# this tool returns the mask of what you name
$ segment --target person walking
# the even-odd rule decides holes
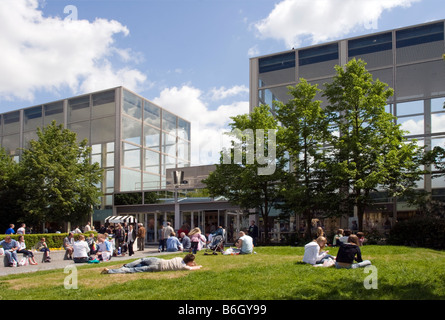
[[[144,224],[140,223],[139,226],[137,233],[137,250],[139,251],[143,251],[145,250],[145,246],[146,228],[142,225]]]

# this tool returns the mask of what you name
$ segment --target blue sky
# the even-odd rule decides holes
[[[207,164],[217,159],[220,135],[226,128],[231,116],[248,112],[249,58],[318,43],[436,20],[444,18],[445,2],[438,0],[191,0],[0,0],[0,109],[0,113],[116,86],[122,85],[180,115],[192,122],[193,164]]]

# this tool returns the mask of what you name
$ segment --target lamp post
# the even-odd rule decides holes
[[[177,230],[180,228],[180,207],[178,199],[178,189],[181,185],[188,184],[188,181],[184,180],[184,171],[174,171],[172,172],[173,178],[173,182],[175,190],[174,194],[175,214],[175,218],[174,229]]]

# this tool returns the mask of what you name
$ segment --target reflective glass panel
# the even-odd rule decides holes
[[[440,133],[444,132],[445,134],[445,113],[436,113],[431,115],[431,132],[434,133]]]
[[[176,135],[176,127],[177,127],[176,123],[177,117],[169,112],[165,110],[163,110],[162,114],[162,118],[163,122],[162,123],[162,130],[167,131],[172,133],[170,134]]]
[[[90,117],[90,110],[89,106],[90,102],[90,97],[88,96],[83,96],[85,97],[76,98],[68,100],[68,122],[72,122],[89,119]]]
[[[160,151],[160,130],[159,130],[147,125],[144,125],[144,139],[145,147],[147,147],[155,150]]]
[[[160,187],[160,177],[159,175],[155,175],[148,173],[143,173],[143,190],[154,189],[159,189]]]
[[[77,135],[77,141],[81,141],[84,139],[88,139],[89,142],[90,138],[89,136],[90,134],[90,122],[88,121],[83,121],[85,122],[81,122],[73,123],[68,125],[68,129],[75,132]]]
[[[178,157],[184,159],[190,159],[190,148],[191,150],[190,142],[182,140],[183,139],[178,139]]]
[[[64,120],[63,101],[59,101],[54,103],[45,105],[43,106],[44,112],[44,126],[50,125],[52,121],[55,120],[57,124],[64,124]]]
[[[163,149],[162,151],[171,155],[176,156],[176,137],[166,133],[163,133],[163,146],[162,144]]]
[[[16,151],[20,146],[20,135],[18,134],[13,134],[15,135],[11,135],[3,136],[2,143],[2,147],[10,154],[14,154],[18,153]]]
[[[123,106],[123,112],[128,115],[138,119],[141,119],[142,115],[142,99],[131,93],[125,90],[124,89]]]
[[[145,149],[144,150],[145,156],[145,160],[144,171],[147,171],[153,173],[159,174],[160,172],[160,153]]]
[[[40,127],[41,128],[43,124],[42,109],[41,105],[40,107],[36,107],[24,110],[24,131],[28,131],[35,130]]]
[[[142,122],[140,121],[131,119],[127,117],[123,116],[122,119],[122,139],[131,142],[141,145],[142,143],[141,139],[142,129]]]
[[[178,136],[183,139],[188,140],[190,140],[190,134],[191,126],[190,122],[180,118],[178,118]]]
[[[128,191],[141,190],[141,172],[124,168],[121,168],[121,191]]]
[[[92,110],[92,116],[95,117],[110,115],[115,114],[115,90],[111,90],[106,92],[95,94],[92,95],[92,101],[93,105]]]
[[[146,100],[144,100],[144,122],[160,128],[161,113],[161,109],[157,106]]]
[[[412,117],[408,117],[398,118],[397,123],[401,125],[401,129],[410,132],[406,135],[415,135],[424,134],[424,117],[422,116],[416,116]]]
[[[141,168],[141,148],[137,146],[131,144],[125,143],[123,143],[123,159],[122,157],[123,162],[122,165],[126,167],[132,168],[140,170]]]
[[[10,113],[3,114],[4,125],[3,130],[4,135],[21,132],[20,131],[20,114],[19,110],[14,112],[10,112]]]
[[[417,100],[419,101],[414,101],[402,103],[397,103],[396,108],[397,106],[397,116],[407,115],[414,114],[423,114],[424,112],[424,101],[422,100]]]
[[[163,162],[162,165],[162,175],[166,176],[166,169],[175,168],[176,166],[176,158],[166,155],[162,155]]]
[[[435,99],[431,99],[431,112],[438,112],[445,111],[444,105],[445,103],[445,98],[439,98]]]
[[[114,116],[105,118],[95,119],[91,121],[91,142],[94,143],[113,141],[115,138],[115,124],[116,120]]]

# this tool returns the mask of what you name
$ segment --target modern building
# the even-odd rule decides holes
[[[262,103],[272,106],[272,101],[277,100],[286,103],[290,98],[287,87],[296,85],[301,77],[323,89],[325,83],[331,82],[335,74],[334,65],[343,65],[353,58],[364,60],[367,64],[367,69],[372,73],[374,78],[386,83],[396,91],[388,101],[386,110],[397,117],[397,122],[405,130],[409,131],[407,139],[417,139],[419,144],[430,150],[434,146],[445,146],[445,111],[443,107],[445,100],[445,62],[442,57],[445,52],[444,31],[444,19],[419,25],[412,26],[321,44],[253,58],[250,59],[250,102],[251,110]],[[368,210],[364,220],[369,226],[382,226],[389,221],[405,219],[414,214],[415,208],[408,207],[405,202],[389,199],[383,191],[375,195],[378,203],[386,209],[379,211]],[[445,199],[445,182],[443,178],[433,179],[427,174],[423,180],[419,181],[418,186],[432,193],[433,197]],[[316,99],[323,101],[323,97],[319,94]]]
[[[158,242],[157,231],[165,221],[170,221],[177,230],[183,223],[209,230],[212,224],[224,223],[230,225],[239,224],[238,209],[223,199],[215,199],[197,196],[202,185],[200,181],[206,177],[212,167],[190,167],[191,151],[191,123],[123,87],[116,88],[86,94],[0,114],[0,144],[19,162],[22,148],[26,148],[30,140],[37,138],[37,128],[45,127],[53,121],[75,132],[79,141],[86,138],[92,148],[92,161],[99,163],[104,170],[103,180],[100,186],[104,195],[101,200],[101,205],[95,208],[92,220],[97,228],[106,221],[136,220],[147,225],[150,242]],[[184,170],[188,184],[181,186],[172,184],[172,172],[179,169]],[[175,193],[178,197],[175,206]],[[128,218],[109,218],[127,216]]]

